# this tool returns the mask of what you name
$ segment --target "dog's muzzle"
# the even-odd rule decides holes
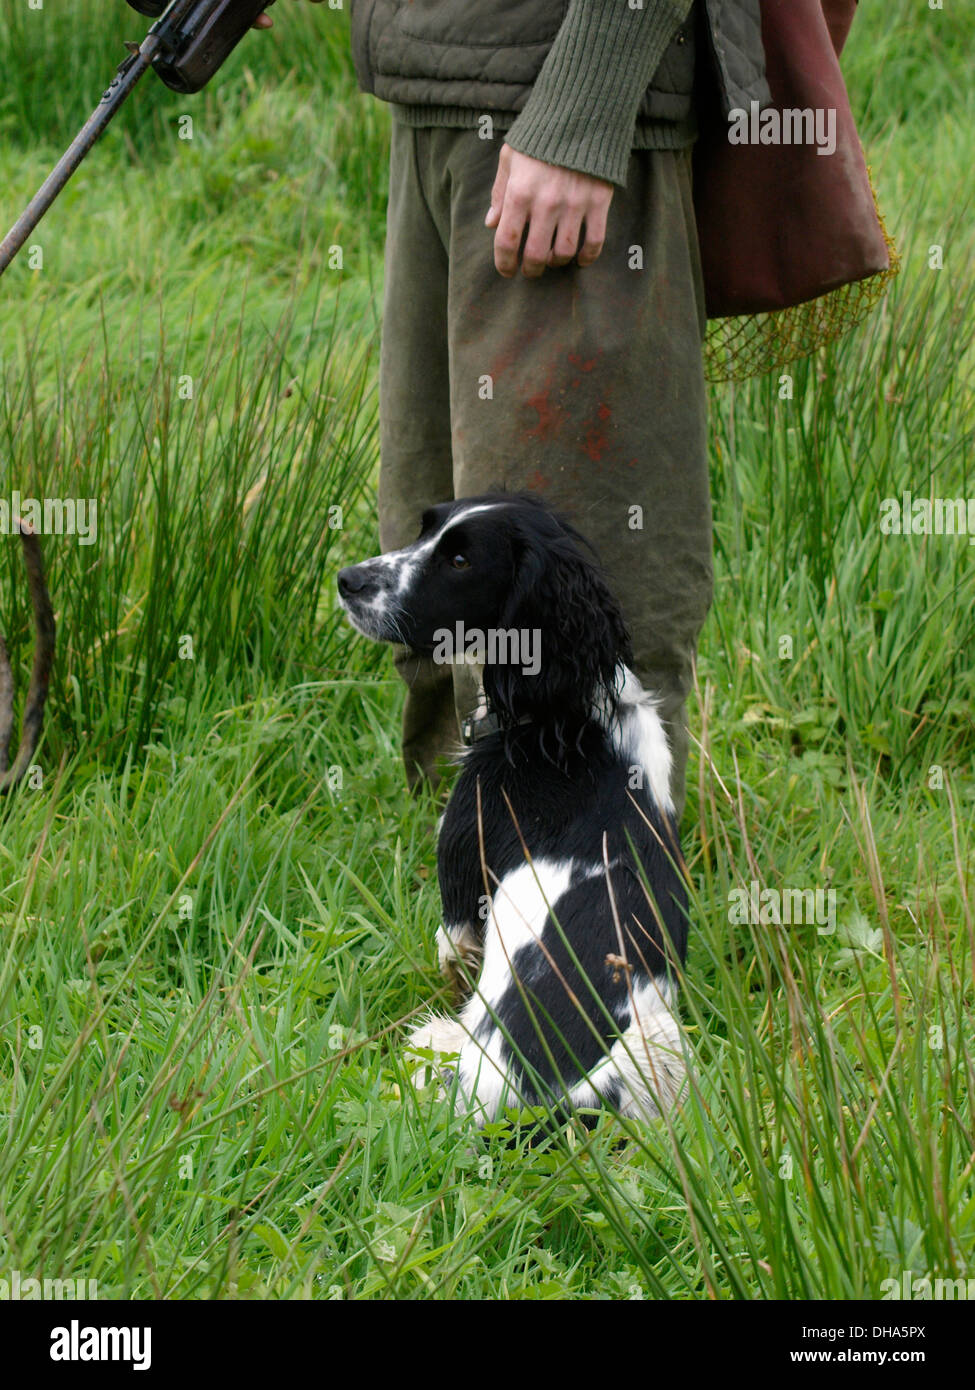
[[[368,562],[361,564],[347,567],[338,572],[337,584],[340,597],[347,603],[367,602],[378,596],[382,589],[379,573]]]
[[[374,640],[395,640],[396,634],[390,629],[389,616],[390,602],[389,575],[379,566],[371,561],[342,569],[337,575],[337,585],[340,601],[353,626],[364,635]]]

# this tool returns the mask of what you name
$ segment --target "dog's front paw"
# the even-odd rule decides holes
[[[447,1095],[454,1080],[454,1069],[446,1059],[455,1060],[467,1040],[467,1035],[459,1021],[431,1013],[407,1038],[404,1051],[414,1087],[424,1087],[434,1083],[438,1085],[440,1097]]]
[[[479,972],[483,955],[483,946],[467,923],[454,927],[439,927],[437,933],[438,962],[441,973],[457,998],[469,995]]]

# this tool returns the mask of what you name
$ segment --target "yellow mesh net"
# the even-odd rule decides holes
[[[782,310],[709,320],[705,343],[705,377],[710,382],[736,382],[768,373],[815,352],[818,348],[835,341],[860,324],[879,302],[900,267],[900,257],[887,229],[874,193],[874,202],[889,254],[888,268],[811,300]]]

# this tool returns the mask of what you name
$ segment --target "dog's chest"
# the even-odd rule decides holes
[[[513,769],[499,762],[472,758],[463,768],[445,813],[438,838],[438,871],[445,922],[470,924],[479,931],[488,914],[488,900],[502,878],[524,866],[527,860],[561,860],[582,852],[600,853],[598,842],[583,847],[579,835],[591,818],[588,814],[595,787],[589,773],[577,779],[551,766]]]
[[[517,779],[506,783],[488,784],[466,769],[459,778],[442,821],[438,839],[438,874],[445,922],[470,924],[479,931],[488,915],[487,902],[500,880],[526,862],[526,849],[529,855],[549,854],[558,837],[558,818],[553,819],[551,806],[540,805],[525,794]]]

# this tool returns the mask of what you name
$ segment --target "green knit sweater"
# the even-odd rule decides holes
[[[521,112],[479,112],[461,107],[393,105],[396,118],[413,126],[476,127],[486,114],[513,149],[544,161],[584,172],[624,186],[629,155],[633,148],[676,149],[692,144],[696,134],[695,120],[673,121],[638,118],[638,107],[664,53],[690,11],[692,0],[643,0],[637,9],[637,0],[570,0],[569,9]]]

